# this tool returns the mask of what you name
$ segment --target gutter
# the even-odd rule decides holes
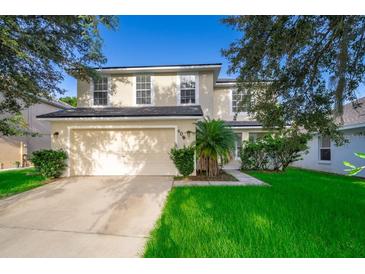
[[[145,116],[123,117],[65,117],[47,118],[37,117],[38,120],[45,121],[124,121],[133,120],[131,121],[140,120],[193,120],[197,120],[202,118],[204,116],[201,115],[197,116],[151,116],[153,117]]]
[[[360,124],[355,124],[347,125],[340,127],[339,130],[342,130],[353,129],[365,127],[365,123],[358,123]]]

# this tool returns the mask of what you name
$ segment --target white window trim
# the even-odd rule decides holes
[[[231,88],[233,89],[230,89],[229,99],[230,103],[230,111],[229,109],[230,116],[232,116],[236,115],[236,113],[236,112],[233,112],[233,93],[236,88]],[[247,116],[248,114],[248,112],[246,111],[239,111],[241,112],[237,112],[238,117],[239,116]]]
[[[90,84],[91,102],[91,107],[98,108],[102,108],[111,107],[111,76],[109,75],[102,75],[102,77],[107,77],[108,81],[107,99],[107,104],[105,105],[94,105],[94,80],[92,79],[90,79]]]
[[[199,85],[199,73],[178,73],[177,76],[176,85],[177,83],[177,105],[199,105],[199,92],[200,94]],[[184,76],[194,76],[195,78],[195,103],[190,103],[182,104],[181,101],[181,85],[180,87],[181,81],[181,77]]]
[[[235,145],[235,149],[234,154],[235,154],[234,156],[235,160],[240,160],[240,152],[238,150],[238,144],[236,139]],[[242,132],[235,132],[235,134],[239,134],[241,135],[241,139],[237,141],[241,142],[241,149],[242,147],[243,138],[242,140],[243,135]]]
[[[137,75],[136,74],[133,78],[133,106],[142,106],[140,107],[147,106],[154,106],[155,104],[155,92],[154,87],[155,83],[155,79],[154,75],[150,74],[143,74],[145,75],[149,75],[151,78],[151,104],[137,104],[137,100],[136,93],[137,95],[136,88],[136,79]]]
[[[330,142],[330,146],[328,147],[322,147],[322,137],[320,134],[318,137],[318,162],[324,164],[330,164],[332,160],[332,154],[331,139]],[[328,149],[330,150],[331,160],[321,160],[321,149]]]

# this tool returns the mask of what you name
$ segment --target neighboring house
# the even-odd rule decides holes
[[[64,103],[56,101],[51,101],[44,99],[40,99],[41,101],[21,111],[23,117],[30,131],[39,133],[40,135],[36,137],[24,136],[20,137],[10,136],[0,136],[0,169],[4,169],[17,167],[17,165],[23,166],[27,165],[26,161],[30,154],[34,151],[45,148],[51,148],[51,128],[49,122],[36,119],[36,116],[54,111],[56,111],[71,108],[70,106]]]
[[[78,80],[77,89],[78,107],[38,116],[41,121],[50,121],[52,125],[52,148],[66,150],[69,156],[68,165],[66,176],[79,175],[176,175],[177,171],[169,156],[170,149],[175,145],[179,147],[192,144],[195,139],[195,122],[203,117],[218,118],[225,120],[237,133],[240,140],[246,140],[250,138],[256,138],[262,131],[261,125],[249,117],[246,112],[238,113],[235,120],[235,114],[238,108],[237,101],[246,94],[237,94],[235,81],[231,79],[218,79],[222,64],[193,64],[191,65],[141,66],[133,67],[107,67],[98,69],[102,76],[100,80],[87,82]],[[238,151],[241,141],[237,142]],[[234,156],[238,157],[237,151]]]
[[[354,155],[355,152],[365,152],[365,96],[358,101],[363,104],[358,108],[354,109],[351,103],[344,105],[343,119],[344,123],[340,129],[343,133],[345,137],[349,142],[342,146],[338,146],[326,136],[314,135],[308,145],[309,147],[309,154],[303,155],[303,159],[294,163],[294,166],[317,170],[342,174],[347,174],[343,169],[347,168],[343,165],[343,161],[348,161],[358,166],[364,166],[364,160],[359,158]],[[365,173],[361,172],[357,175],[360,176],[365,177]]]

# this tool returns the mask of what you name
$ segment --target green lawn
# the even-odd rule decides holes
[[[273,173],[251,172],[252,175],[272,185],[272,187],[181,187],[175,188],[171,191],[161,218],[158,222],[146,246],[145,257],[365,257],[365,181],[357,178],[334,175],[298,169],[290,168],[286,173]]]
[[[42,185],[45,178],[35,173],[34,169],[20,169],[22,170],[0,171],[0,198],[26,191],[39,186]]]

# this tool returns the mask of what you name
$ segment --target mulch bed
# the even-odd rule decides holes
[[[221,171],[221,172],[218,176],[214,177],[211,177],[203,175],[190,176],[189,175],[188,180],[193,181],[240,181],[233,176],[224,172],[225,171]],[[179,180],[183,180],[183,177],[179,176],[174,177],[174,180],[179,181]]]

